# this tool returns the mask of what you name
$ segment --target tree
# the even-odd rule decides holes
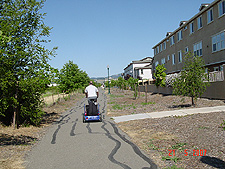
[[[0,91],[1,95],[0,102],[0,111],[2,114],[0,120],[7,124],[11,124],[12,114],[17,115],[17,123],[21,124],[25,123],[38,125],[41,119],[39,118],[42,114],[41,110],[38,109],[41,102],[41,95],[45,90],[51,79],[51,72],[53,69],[48,63],[50,57],[55,55],[55,48],[49,50],[45,48],[44,43],[49,42],[48,38],[51,28],[50,28],[44,24],[44,14],[40,13],[40,9],[43,7],[44,1],[28,0],[4,0],[0,2],[0,27],[2,32],[3,32],[1,37],[10,37],[11,40],[1,44],[0,49],[1,54],[0,57]],[[16,117],[14,116],[14,122]]]
[[[173,89],[174,87],[173,93],[177,95],[190,96],[192,99],[192,105],[195,105],[194,100],[196,101],[198,97],[200,97],[204,92],[209,84],[208,82],[204,81],[207,77],[205,73],[204,62],[202,58],[198,56],[194,56],[192,53],[188,53],[185,57],[185,60],[183,69],[178,77],[174,80],[173,85]]]
[[[117,84],[117,85],[121,90],[126,89],[127,83],[128,82],[121,77],[118,77]]]
[[[158,65],[156,68],[156,73],[155,71],[154,75],[156,78],[155,84],[158,88],[158,86],[165,87],[166,85],[165,78],[166,80],[166,72],[165,74],[166,68],[165,69],[164,65]]]
[[[128,83],[133,90],[134,92],[134,96],[136,100],[138,92],[137,89],[138,83],[138,79],[135,79],[131,77],[128,79]]]
[[[84,72],[78,68],[78,66],[71,61],[68,62],[70,63],[66,63],[60,71],[58,79],[59,87],[61,91],[65,91],[70,92],[75,89],[84,89],[88,84],[90,80],[86,72]]]
[[[11,38],[12,37],[8,37],[4,36],[2,31],[0,29],[0,43],[2,47],[4,43],[6,43],[10,42]]]

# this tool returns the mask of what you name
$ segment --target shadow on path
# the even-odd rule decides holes
[[[204,156],[202,157],[201,157],[200,161],[213,167],[221,169],[225,169],[225,162],[217,158],[208,156]]]

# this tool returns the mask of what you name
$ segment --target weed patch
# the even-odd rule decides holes
[[[183,147],[188,144],[186,143],[176,143],[176,145],[172,145],[172,149],[176,149],[182,151],[186,148]]]
[[[125,96],[123,95],[118,95],[110,94],[111,99],[112,98],[123,97]]]
[[[118,104],[116,104],[111,107],[115,110],[121,110],[125,107]]]
[[[144,106],[145,105],[151,105],[156,103],[154,102],[146,102],[148,103],[143,102],[140,104]]]
[[[175,162],[176,164],[178,160],[180,160],[182,159],[177,157],[173,157],[165,156],[167,157],[163,156],[162,157],[163,162],[165,160],[170,160]]]
[[[225,129],[225,121],[224,119],[222,124],[221,122],[221,125],[224,131]]]

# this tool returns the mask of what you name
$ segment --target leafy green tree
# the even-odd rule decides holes
[[[134,92],[134,96],[136,100],[138,92],[137,90],[138,84],[138,79],[135,79],[131,77],[128,79],[128,83],[133,90]]]
[[[11,38],[12,37],[8,37],[4,36],[2,31],[0,29],[0,43],[2,47],[4,43],[6,43],[10,42]]]
[[[70,63],[66,63],[60,71],[58,79],[58,82],[60,90],[63,91],[70,92],[75,89],[84,89],[89,83],[90,79],[87,74],[87,73],[79,69],[78,66],[71,61],[68,62]]]
[[[25,123],[38,125],[41,119],[39,118],[43,113],[38,109],[41,102],[41,95],[51,80],[51,71],[53,70],[48,63],[50,57],[55,55],[55,48],[51,50],[46,49],[44,44],[49,42],[48,38],[51,28],[50,28],[44,24],[44,15],[39,11],[43,7],[44,1],[28,0],[2,0],[0,3],[0,27],[2,32],[1,37],[10,37],[9,41],[2,41],[0,48],[0,91],[1,95],[0,100],[0,109],[1,115],[0,120],[7,124],[10,124],[13,113],[14,115],[14,122],[17,116],[17,123],[21,124]]]
[[[112,79],[110,85],[111,87],[115,87],[117,82],[115,82],[117,81]]]
[[[101,87],[101,83],[99,83],[95,82],[92,78],[91,81],[92,81],[94,86],[99,87]]]
[[[127,81],[122,78],[123,77],[118,77],[117,84],[118,87],[123,90],[124,89],[125,89],[127,85]]]
[[[195,105],[194,100],[196,101],[198,97],[199,97],[205,92],[206,88],[206,87],[210,84],[204,80],[208,78],[207,77],[205,73],[204,62],[202,58],[198,56],[194,56],[192,53],[188,53],[185,57],[185,60],[183,69],[178,77],[174,80],[173,85],[173,89],[174,87],[173,93],[177,95],[190,96],[192,99],[192,105]]]
[[[166,68],[165,69],[164,65],[158,65],[156,68],[156,73],[155,71],[154,75],[156,78],[155,84],[158,88],[158,86],[165,87],[166,85],[165,78],[166,80],[166,72],[165,74]]]

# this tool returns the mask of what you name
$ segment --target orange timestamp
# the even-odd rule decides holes
[[[190,154],[190,155],[195,156],[206,156],[206,154],[207,150],[205,149],[193,149],[193,150]],[[169,154],[167,155],[171,156],[175,156],[176,152],[176,151],[174,148],[173,150],[171,149],[167,150],[169,151]],[[185,149],[184,151],[184,155],[187,156],[189,155],[189,153],[188,149]]]

